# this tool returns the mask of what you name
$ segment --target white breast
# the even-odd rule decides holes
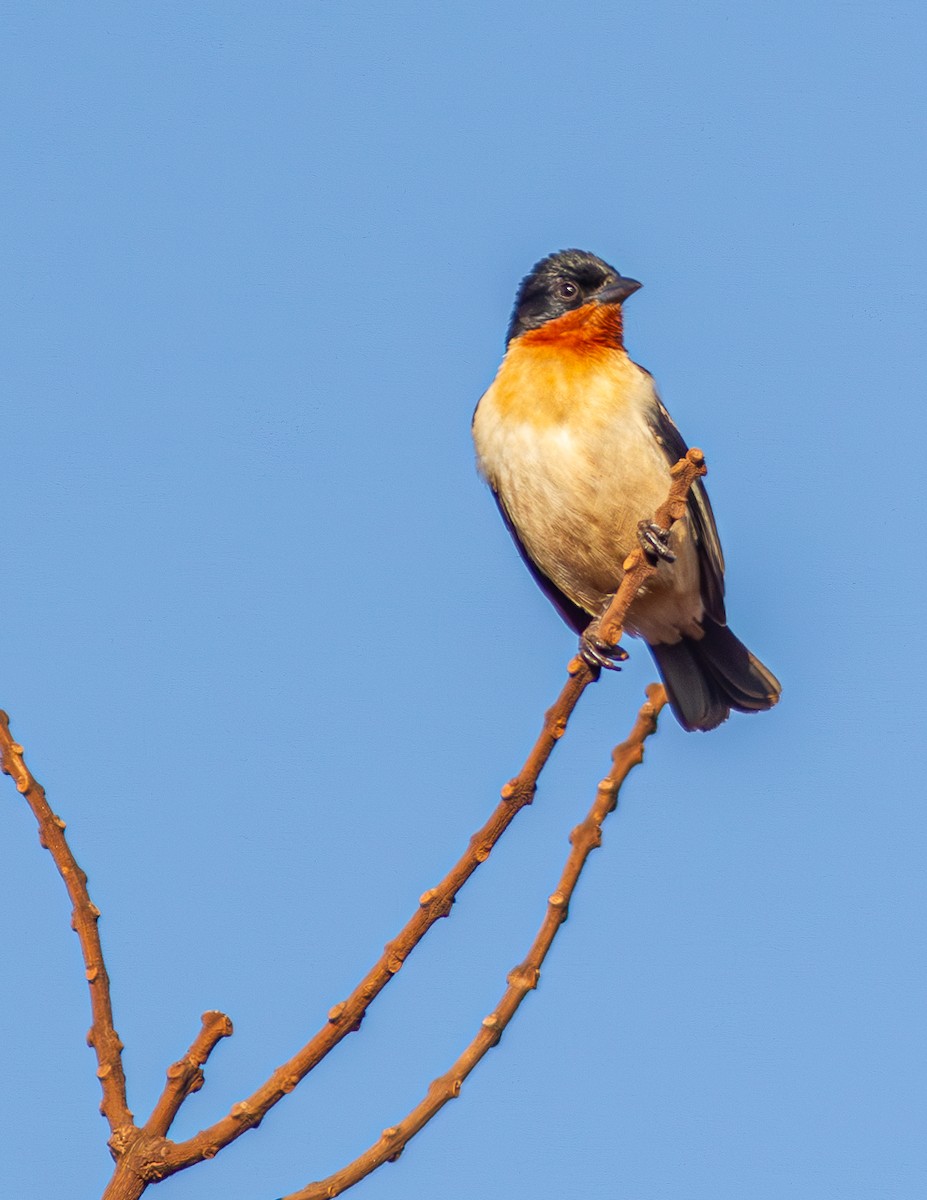
[[[479,468],[501,499],[529,556],[562,592],[591,615],[597,615],[621,581],[623,560],[637,544],[637,523],[652,517],[669,492],[669,464],[647,420],[656,403],[651,376],[624,358],[631,371],[616,405],[614,388],[607,376],[592,380],[565,420],[548,421],[534,413],[516,414],[499,402],[492,386],[478,405],[473,428]],[[659,575],[629,613],[628,629],[652,641],[677,641],[681,632],[698,632],[694,624],[701,616],[697,556],[686,521],[676,523],[670,543],[678,559],[671,567],[661,563]]]

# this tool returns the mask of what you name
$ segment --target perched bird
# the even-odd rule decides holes
[[[504,520],[529,570],[568,624],[581,635],[581,653],[590,664],[612,667],[627,654],[601,641],[598,622],[623,575],[622,564],[632,548],[640,544],[658,571],[631,604],[625,624],[628,633],[644,639],[654,656],[676,717],[687,730],[710,730],[724,721],[732,710],[751,712],[772,708],[781,694],[778,680],[727,628],[724,598],[724,562],[711,506],[701,480],[692,487],[686,515],[667,533],[651,520],[669,492],[671,467],[688,449],[658,396],[651,374],[630,359],[623,344],[622,303],[641,286],[592,254],[574,249],[552,254],[535,265],[519,286],[501,366],[474,413],[473,432],[479,469],[491,487]]]

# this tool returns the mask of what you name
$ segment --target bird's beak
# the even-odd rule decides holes
[[[630,278],[620,277],[616,282],[597,292],[593,298],[598,304],[621,304],[642,286],[640,282]]]

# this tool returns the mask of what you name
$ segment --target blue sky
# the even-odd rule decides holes
[[[651,371],[687,440],[704,448],[727,562],[730,623],[784,682],[777,711],[687,736],[667,716],[587,871],[538,989],[461,1094],[401,1157],[354,1191],[367,1199],[591,1195],[627,1200],[916,1200],[927,1191],[924,1115],[924,555],[920,516],[925,304],[924,9],[915,3],[495,4],[3,4],[2,252],[0,702],[68,829],[100,909],[134,1112],[143,1118],[206,1008],[224,1009],[237,1024],[174,1128],[182,1138],[221,1116],[313,1033],[461,850],[521,761],[559,684],[574,641],[521,567],[473,466],[469,415],[498,364],[515,286],[537,257],[566,245],[591,249],[646,285],[625,312],[628,348]],[[269,1200],[338,1168],[408,1110],[469,1040],[531,940],[579,819],[654,674],[647,652],[632,642],[632,662],[588,693],[530,808],[352,1036],[261,1127],[214,1160],[159,1185],[158,1200]],[[3,1064],[1,1195],[97,1195],[109,1176],[84,981],[63,890],[8,779],[0,812]]]

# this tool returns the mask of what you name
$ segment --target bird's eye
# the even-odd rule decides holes
[[[579,293],[579,288],[573,281],[565,280],[559,283],[557,290],[559,297],[565,300],[573,300]]]

